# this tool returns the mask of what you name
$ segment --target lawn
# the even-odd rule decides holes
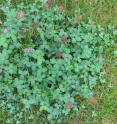
[[[117,65],[115,65],[113,61],[116,60],[116,56],[113,55],[113,50],[116,50],[117,48],[117,40],[115,40],[116,44],[115,47],[111,48],[105,48],[105,57],[106,59],[105,64],[106,78],[108,83],[106,85],[100,86],[96,86],[94,90],[95,94],[95,98],[97,99],[98,103],[96,106],[91,108],[86,105],[86,103],[83,103],[87,106],[86,109],[81,110],[81,116],[79,124],[116,124],[117,122]],[[82,15],[83,20],[87,20],[89,18],[95,22],[93,23],[97,23],[105,27],[106,27],[110,24],[117,26],[117,1],[115,0],[75,0],[74,1],[71,5],[72,5],[70,9],[69,4],[68,6],[69,12],[68,10],[68,14],[71,9],[73,14],[74,12],[74,8],[79,12],[81,16]],[[77,124],[78,120],[75,122],[73,123]],[[93,115],[94,112],[94,117]],[[88,112],[87,110],[88,108]],[[70,123],[72,123],[71,121]]]
[[[70,114],[63,120],[62,120],[61,124],[117,124],[117,61],[117,56],[112,53],[116,50],[117,50],[117,37],[114,37],[115,43],[115,45],[111,47],[105,47],[104,45],[104,55],[105,59],[104,63],[103,68],[106,73],[105,75],[106,83],[102,84],[98,83],[93,89],[94,93],[94,97],[97,103],[93,105],[88,103],[88,101],[78,96],[77,100],[80,101],[79,111],[75,113],[74,112]],[[99,24],[103,27],[108,27],[109,25],[113,25],[117,28],[117,0],[53,0],[53,5],[64,6],[66,15],[70,16],[76,13],[80,16],[82,21],[86,22],[90,19],[95,24]],[[35,113],[35,111],[31,113],[34,113],[35,117],[34,122],[31,124],[48,124],[47,118],[46,118],[45,114],[40,114],[37,110]],[[20,2],[20,0],[14,1],[16,0],[11,0],[12,5],[15,6]],[[24,116],[25,120],[25,124],[31,123],[27,120],[28,114],[27,112]],[[7,115],[2,113],[1,112],[0,117],[5,119]],[[3,14],[1,11],[0,16],[0,20],[4,20]],[[6,124],[2,120],[1,124]],[[4,2],[2,1],[4,0],[0,0],[0,3]],[[25,2],[27,3],[30,2],[26,0]],[[30,1],[33,2],[33,0]],[[38,121],[39,123],[36,122]],[[56,121],[55,124],[57,123]]]

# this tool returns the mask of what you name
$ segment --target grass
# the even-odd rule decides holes
[[[97,98],[97,104],[96,106],[92,106],[87,104],[87,101],[83,101],[81,104],[81,106],[78,113],[73,113],[62,122],[64,124],[117,124],[117,65],[115,65],[113,61],[116,57],[112,53],[116,48],[117,50],[117,41],[115,38],[116,45],[112,48],[106,48],[105,51],[105,59],[106,57],[105,65],[106,77],[108,83],[104,85],[99,86],[101,85],[96,86],[94,90],[95,98],[96,100]],[[87,20],[89,18],[95,22],[93,23],[97,23],[103,26],[107,26],[110,24],[117,25],[117,0],[66,0],[66,3],[65,0],[52,0],[59,5],[62,5],[66,7],[66,13],[69,15],[74,14],[74,11],[77,10],[78,15],[81,15],[83,20]],[[12,0],[12,1],[15,6],[14,0]],[[2,17],[2,14],[0,14],[0,17]],[[0,0],[0,4],[1,2],[1,0]],[[16,1],[18,2],[20,0]],[[37,116],[40,117],[40,116],[41,115]],[[46,120],[45,123],[47,123]]]
[[[87,100],[82,103],[80,110],[79,108],[80,116],[79,114],[74,116],[74,118],[67,118],[67,121],[63,122],[64,123],[69,124],[73,123],[74,124],[117,124],[117,67],[115,64],[114,66],[113,60],[117,57],[112,54],[113,52],[117,47],[117,42],[115,38],[116,45],[112,48],[106,48],[105,51],[105,56],[106,60],[105,62],[106,74],[106,78],[108,82],[106,85],[98,86],[95,87],[94,91],[95,97],[97,100],[98,104],[95,106],[91,106],[87,104]],[[77,10],[79,15],[81,15],[83,20],[86,20],[90,18],[90,19],[94,21],[94,22],[106,27],[107,26],[110,24],[117,26],[117,1],[115,0],[75,0],[73,1],[67,0],[69,4],[67,6],[68,9],[67,14],[74,14],[74,11]],[[64,5],[65,3],[61,0],[60,3]]]

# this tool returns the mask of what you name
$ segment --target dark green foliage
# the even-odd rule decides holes
[[[36,3],[25,6],[22,4],[15,8],[3,8],[6,16],[6,20],[0,30],[0,96],[0,107],[3,111],[7,113],[8,119],[7,117],[6,123],[23,123],[24,117],[24,113],[28,111],[30,116],[29,117],[30,123],[33,118],[31,110],[34,106],[38,108],[40,112],[48,112],[48,120],[57,119],[63,115],[67,115],[71,110],[77,111],[78,102],[75,100],[75,96],[79,95],[84,98],[89,97],[92,93],[92,89],[95,85],[98,79],[99,81],[104,82],[102,78],[103,72],[101,71],[103,62],[103,49],[102,44],[109,45],[113,42],[112,41],[113,32],[109,32],[99,26],[95,26],[90,21],[86,23],[82,22],[76,22],[76,17],[68,18],[65,14],[60,12],[58,7],[44,8],[42,3]],[[22,17],[18,17],[19,11]]]

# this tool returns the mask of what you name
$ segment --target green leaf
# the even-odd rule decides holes
[[[0,39],[0,46],[7,47],[8,45],[6,38],[3,36],[1,36]]]

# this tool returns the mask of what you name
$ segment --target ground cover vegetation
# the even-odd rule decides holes
[[[47,0],[49,1],[37,0],[33,1],[23,1],[25,2],[17,1],[18,2],[10,1],[4,4],[5,0],[1,2],[0,31],[0,99],[0,106],[1,110],[0,119],[0,123],[29,123],[33,124],[42,123],[65,123],[82,123],[86,124],[95,123],[116,123],[117,120],[116,115],[116,103],[117,99],[112,100],[116,95],[116,53],[116,26],[106,26],[106,21],[103,22],[101,26],[96,23],[95,19],[93,19],[93,4],[96,4],[96,0],[94,3],[90,1],[88,5],[82,1],[74,1],[65,2]],[[87,14],[91,14],[90,18],[82,13],[89,5],[90,9]],[[102,0],[102,2],[98,1],[98,5],[102,5],[106,3]],[[109,120],[110,113],[113,119]],[[114,1],[111,1],[113,8],[114,6]],[[68,117],[63,118],[64,114]],[[91,17],[94,21],[90,21]],[[88,106],[86,100],[90,104]]]

